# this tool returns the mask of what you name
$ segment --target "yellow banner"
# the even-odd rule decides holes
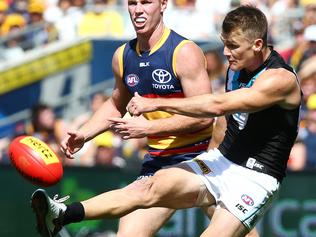
[[[91,42],[87,41],[79,44],[51,54],[46,56],[44,56],[30,62],[0,72],[0,95],[1,95],[14,90],[33,83],[41,80],[48,76],[61,71],[68,69],[72,67],[86,62],[90,60],[92,56],[92,46]]]

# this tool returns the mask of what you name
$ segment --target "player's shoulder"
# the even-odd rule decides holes
[[[202,56],[204,55],[202,49],[194,42],[190,40],[183,40],[178,46],[176,50],[178,55],[183,55],[184,57],[191,58],[196,56]]]
[[[128,44],[128,42],[126,42],[117,47],[114,54],[117,54],[124,51],[124,50]]]
[[[123,66],[124,50],[126,46],[127,43],[124,43],[116,49],[113,55],[112,60],[112,69],[115,75],[119,75],[121,77],[123,74]]]
[[[124,51],[128,43],[128,42],[121,44],[119,47],[118,46],[114,52],[113,57],[113,61],[116,62],[119,60],[121,60],[123,57]]]
[[[263,72],[265,73],[261,74],[265,77],[271,78],[279,80],[291,80],[295,79],[296,81],[296,74],[294,72],[282,67],[278,67],[280,68],[269,68]]]
[[[287,94],[288,93],[292,91],[299,90],[298,84],[298,80],[295,74],[292,72],[284,68],[272,68],[264,71],[258,78],[255,83],[255,84],[259,85],[263,88],[279,91],[281,93]]]

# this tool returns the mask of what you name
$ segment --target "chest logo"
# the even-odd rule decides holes
[[[130,74],[128,75],[127,75],[126,79],[127,85],[132,87],[136,86],[139,82],[139,77],[135,74]]]
[[[163,69],[157,69],[152,72],[152,76],[153,80],[157,82],[158,83],[164,84],[168,83],[171,79],[172,78],[170,73],[167,71]]]
[[[140,62],[139,66],[142,67],[146,67],[150,66],[150,62]]]

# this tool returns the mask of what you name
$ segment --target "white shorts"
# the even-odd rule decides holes
[[[249,169],[238,165],[230,161],[221,154],[219,150],[215,149],[204,153],[192,160],[183,162],[191,167],[195,173],[199,175],[205,184],[208,190],[215,198],[217,205],[224,207],[241,221],[249,230],[253,228],[258,221],[269,207],[278,190],[280,185],[278,181],[272,176]]]

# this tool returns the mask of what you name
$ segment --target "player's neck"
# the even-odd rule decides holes
[[[247,72],[251,73],[252,72],[253,72],[258,68],[267,60],[271,53],[271,48],[267,47],[265,47],[253,60],[251,67],[245,68]]]
[[[139,49],[141,52],[150,51],[159,41],[163,35],[165,27],[162,21],[161,21],[151,33],[147,34],[138,34],[137,36],[137,40]]]
[[[262,52],[262,60],[261,64],[265,62],[269,57],[272,51],[273,50],[269,47],[265,47]]]

